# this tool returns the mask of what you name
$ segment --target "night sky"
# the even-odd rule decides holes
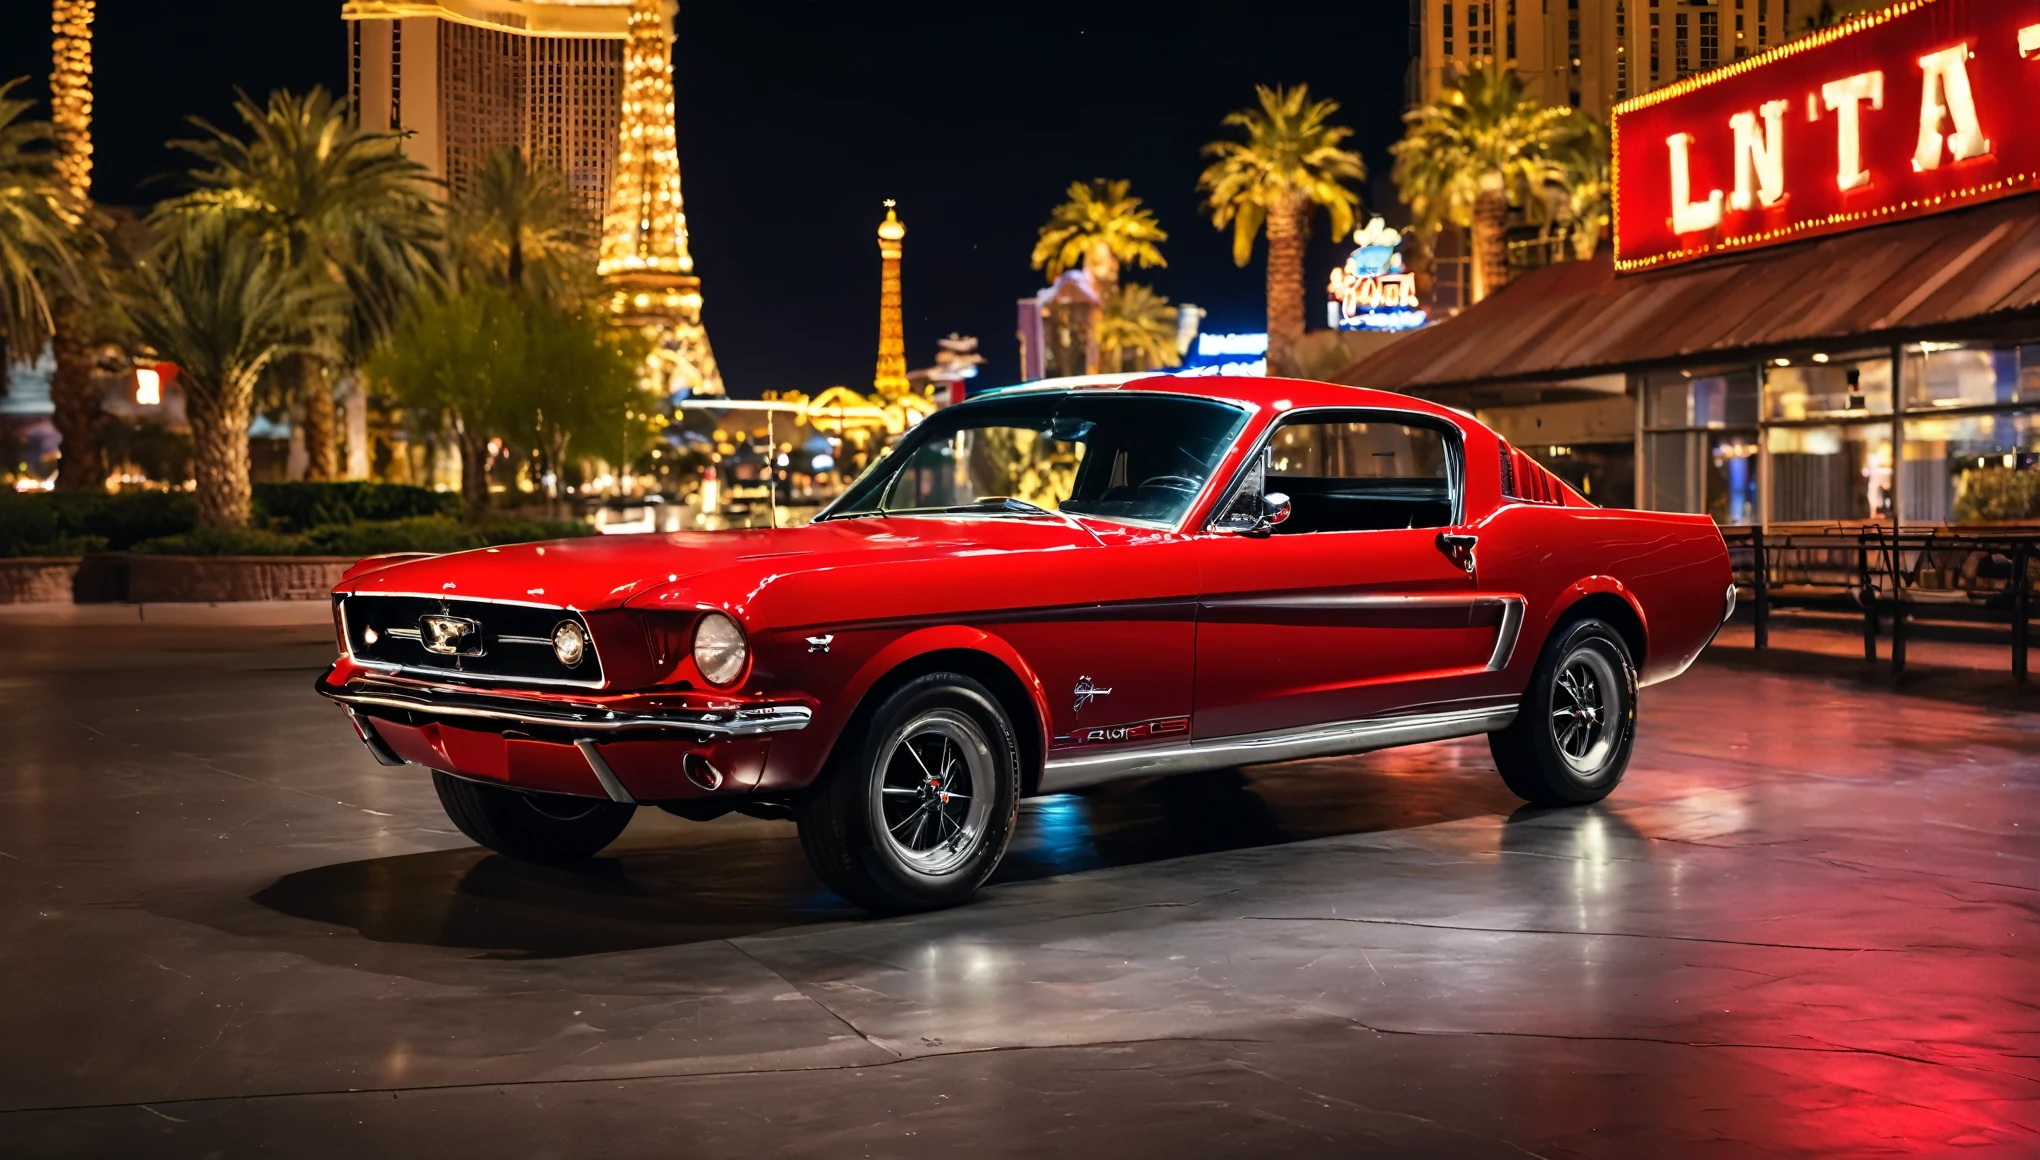
[[[859,4],[833,0],[682,0],[676,52],[680,148],[694,254],[706,297],[704,320],[732,393],[869,385],[875,356],[878,264],[874,233],[884,197],[897,198],[908,229],[904,271],[908,365],[931,364],[936,340],[952,331],[980,336],[990,382],[1011,382],[1018,372],[1013,303],[1043,283],[1027,262],[1039,226],[1072,179],[1127,177],[1170,232],[1168,268],[1129,275],[1210,311],[1206,330],[1262,329],[1262,264],[1234,268],[1228,239],[1197,208],[1198,146],[1219,135],[1219,117],[1252,101],[1254,83],[1303,83],[1340,101],[1370,170],[1367,206],[1392,198],[1386,147],[1399,133],[1407,49],[1408,0],[1345,0],[1339,3],[1144,2]],[[142,205],[177,187],[146,179],[179,168],[178,155],[163,149],[189,112],[228,125],[236,86],[258,95],[276,87],[345,86],[339,0],[99,0],[95,196],[104,203]],[[37,96],[49,66],[46,2],[0,3],[0,79],[32,73]],[[1320,213],[1305,280],[1314,289],[1336,262]]]

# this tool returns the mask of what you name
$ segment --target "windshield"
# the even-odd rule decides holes
[[[880,514],[1057,511],[1112,520],[1173,525],[1183,517],[1247,417],[1240,407],[1209,400],[1136,392],[1120,393],[1041,393],[989,399],[938,412],[912,430],[828,514],[830,518]]]

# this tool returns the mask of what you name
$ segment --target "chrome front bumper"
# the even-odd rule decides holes
[[[710,738],[746,737],[805,729],[812,719],[812,711],[804,706],[776,706],[730,710],[664,709],[640,712],[621,712],[600,707],[546,702],[443,687],[421,690],[370,681],[333,685],[327,679],[328,673],[315,680],[315,691],[351,709],[370,708],[407,711],[432,718],[464,718],[608,734],[626,731],[677,731]]]

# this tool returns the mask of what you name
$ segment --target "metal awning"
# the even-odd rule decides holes
[[[1564,263],[1529,273],[1500,292],[1449,320],[1417,332],[1335,378],[1350,385],[1431,395],[1441,393],[1493,403],[1571,398],[1566,387],[1597,375],[1662,367],[1749,361],[1795,350],[1843,350],[1903,341],[1992,337],[2040,324],[2040,196],[2024,196],[1923,219],[1700,263],[1617,277],[1606,249],[1593,261]]]

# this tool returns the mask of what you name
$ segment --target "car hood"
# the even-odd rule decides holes
[[[1041,550],[1097,543],[1095,535],[1078,521],[1061,519],[924,517],[833,520],[798,528],[598,536],[492,548],[381,564],[367,559],[348,574],[335,591],[362,595],[399,594],[529,602],[589,611],[618,607],[638,596],[673,589],[708,573],[753,566],[767,572],[783,572],[793,562],[803,568],[833,567],[887,560],[931,559],[967,552]]]

